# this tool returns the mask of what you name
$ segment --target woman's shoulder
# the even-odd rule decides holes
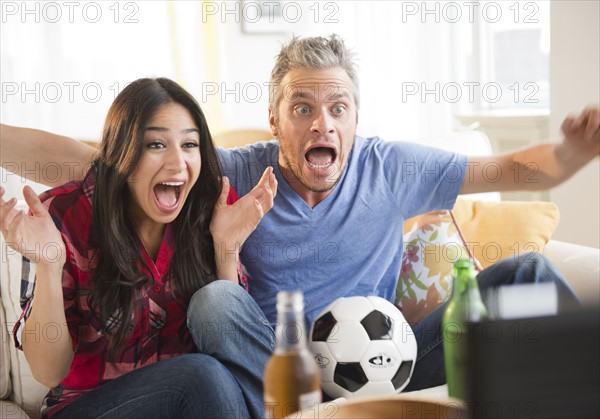
[[[91,224],[93,187],[95,180],[94,173],[90,170],[83,180],[72,181],[58,187],[48,190],[40,195],[40,199],[48,210],[58,228],[63,231],[67,226],[79,229],[87,225]]]
[[[40,194],[40,199],[44,205],[48,206],[56,197],[65,196],[71,196],[73,192],[78,190],[81,188],[82,182],[81,180],[75,180],[77,181],[72,181],[54,188],[48,190]]]

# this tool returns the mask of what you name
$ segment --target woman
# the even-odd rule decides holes
[[[35,378],[52,389],[44,400],[42,413],[49,417],[186,417],[261,416],[260,373],[270,349],[268,327],[261,327],[262,339],[244,339],[237,344],[262,355],[253,365],[233,365],[227,357],[215,356],[216,350],[207,348],[207,331],[199,312],[223,312],[218,307],[227,303],[203,297],[208,284],[229,282],[224,288],[251,309],[246,316],[256,318],[252,299],[238,287],[237,250],[271,206],[278,186],[269,167],[253,191],[229,207],[227,178],[221,179],[220,167],[204,115],[195,100],[175,82],[163,78],[141,79],[129,84],[116,98],[107,115],[100,153],[82,182],[72,182],[44,193],[40,200],[30,188],[24,188],[24,196],[31,210],[31,216],[15,210],[16,199],[3,201],[4,190],[0,188],[0,225],[7,242],[36,264],[36,284],[25,284],[22,321],[15,327],[15,340],[21,327],[21,345]],[[40,339],[35,330],[45,330],[50,323],[58,330],[56,339]],[[197,353],[201,348],[213,353]]]

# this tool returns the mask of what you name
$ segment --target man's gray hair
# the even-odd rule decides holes
[[[353,91],[357,113],[359,106],[359,85],[354,54],[345,47],[344,39],[333,33],[330,37],[293,37],[288,43],[284,45],[276,58],[276,62],[271,74],[271,84],[269,102],[276,121],[278,120],[278,108],[283,96],[284,90],[281,85],[283,79],[290,70],[298,69],[321,70],[335,68],[341,68],[345,70],[353,84]]]

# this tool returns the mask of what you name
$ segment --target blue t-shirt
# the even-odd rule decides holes
[[[376,295],[393,302],[402,259],[404,219],[436,209],[448,209],[452,208],[463,181],[467,165],[467,157],[417,144],[397,142],[386,142],[377,137],[367,139],[356,137],[347,166],[339,182],[328,197],[313,208],[309,207],[284,179],[278,167],[279,144],[274,140],[231,150],[218,149],[223,169],[240,196],[247,194],[258,181],[267,166],[272,165],[279,184],[274,206],[243,245],[241,260],[248,278],[250,292],[271,323],[276,322],[276,295],[279,290],[303,290],[307,320],[310,325],[323,309],[338,297]]]

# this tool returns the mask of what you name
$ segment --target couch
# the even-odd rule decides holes
[[[12,328],[20,314],[19,299],[19,292],[21,277],[21,256],[8,247],[0,234],[0,331],[2,339],[0,346],[0,418],[39,418],[40,403],[48,390],[33,379],[30,369],[21,351],[15,349],[11,334]],[[600,250],[593,248],[559,241],[551,239],[551,233],[559,220],[554,216],[554,224],[538,238],[540,244],[538,250],[544,253],[559,268],[584,304],[596,304],[600,295]],[[497,194],[483,194],[475,197],[476,201],[464,202],[461,214],[457,215],[465,225],[464,232],[471,243],[499,243],[506,240],[506,229],[502,228],[495,233],[484,225],[486,213],[493,224],[503,226],[503,220],[513,219],[515,212],[522,214],[526,211],[526,218],[532,220],[550,216],[544,212],[549,207],[545,206],[537,208],[527,203],[501,203]],[[468,132],[456,134],[432,143],[441,147],[451,147],[456,150],[465,150],[474,154],[485,154],[490,152],[489,140],[480,133]],[[434,388],[431,393],[437,396],[445,394],[443,388]],[[485,228],[484,237],[477,237],[477,233]],[[467,231],[467,225],[476,226],[472,231]],[[410,234],[410,228],[406,227],[406,231]],[[532,243],[525,238],[526,244]],[[550,211],[551,216],[557,211]]]

